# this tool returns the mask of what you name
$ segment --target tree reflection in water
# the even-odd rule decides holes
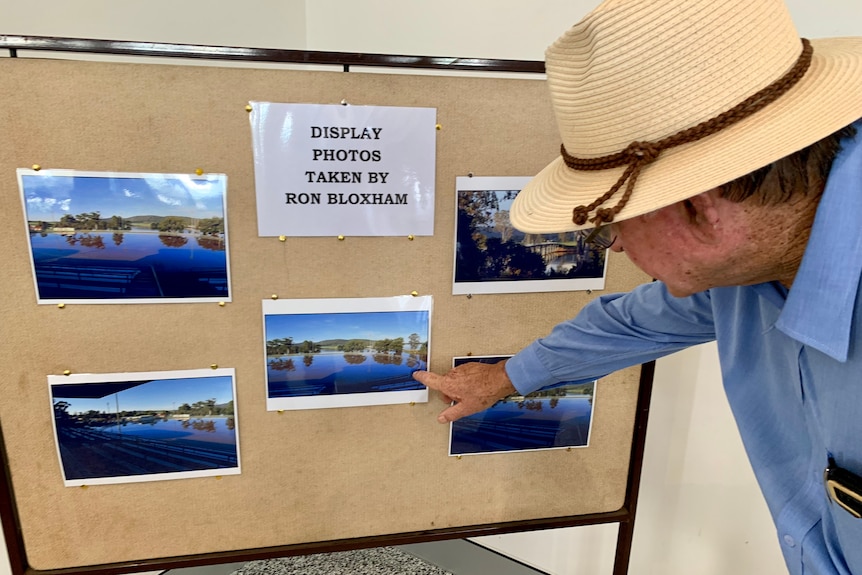
[[[400,366],[403,360],[401,355],[393,355],[378,353],[373,356],[374,361],[379,364]]]
[[[173,235],[165,235],[161,234],[158,236],[163,245],[170,247],[177,248],[185,246],[188,242],[188,238],[183,236]]]
[[[303,362],[305,366],[306,367],[310,367],[313,363],[314,359],[313,355],[309,354],[305,354],[303,358]]]
[[[102,235],[80,234],[82,235],[76,235],[66,236],[66,242],[73,246],[79,243],[83,247],[102,249],[106,249]]]
[[[527,400],[523,401],[517,403],[518,407],[520,409],[526,408],[528,410],[541,411],[543,408],[543,402],[539,400]]]
[[[293,359],[280,359],[271,360],[269,364],[272,369],[286,371],[295,371],[296,369]]]
[[[124,234],[122,233],[113,233],[112,235],[112,239],[115,246],[119,246],[123,243],[124,239]]]
[[[224,239],[220,237],[206,236],[198,236],[196,240],[199,246],[205,249],[213,251],[225,251],[225,244]]]
[[[228,417],[226,421],[226,428],[231,431],[235,429],[235,419],[232,417]]]
[[[349,364],[354,365],[358,365],[364,363],[367,359],[365,355],[359,354],[344,354],[344,360]]]
[[[183,429],[187,429],[190,427],[197,431],[202,431],[206,432],[211,433],[216,431],[215,424],[214,420],[197,420],[193,421],[187,420],[183,420],[182,425]]]
[[[527,408],[527,410],[542,411],[543,407],[543,401],[534,399],[525,398],[525,399],[516,403],[519,409]],[[556,408],[559,404],[559,397],[551,397],[548,403],[549,407],[552,409]]]

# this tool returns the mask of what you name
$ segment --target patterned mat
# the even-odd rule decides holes
[[[381,547],[366,550],[326,553],[267,560],[250,561],[231,575],[454,575],[419,558],[392,547]]]

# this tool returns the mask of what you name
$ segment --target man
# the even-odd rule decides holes
[[[862,38],[800,40],[781,0],[607,0],[553,44],[546,52],[548,83],[562,139],[561,154],[519,194],[509,214],[513,224],[526,233],[548,233],[593,228],[657,281],[623,294],[605,295],[503,364],[466,364],[443,376],[420,371],[415,378],[456,403],[439,414],[443,423],[486,408],[514,391],[524,394],[553,383],[596,377],[706,341],[717,340],[726,392],[756,475],[776,525],[787,566],[793,574],[862,573],[862,441],[862,175],[862,109]]]

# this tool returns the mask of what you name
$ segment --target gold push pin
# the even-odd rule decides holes
[[[340,241],[344,241],[345,237],[344,235],[338,235],[337,238]]]
[[[34,164],[33,163],[32,168],[34,171],[38,171],[41,170],[41,166],[38,164]]]
[[[253,111],[253,107],[249,104],[245,106],[245,110],[248,112],[252,112]]]
[[[70,370],[66,369],[68,370],[64,370],[63,374],[64,376],[68,376],[71,375],[71,370]]]
[[[284,412],[284,410],[278,410],[277,411],[279,414],[283,414]]]
[[[210,367],[214,370],[218,368],[218,365],[216,364],[211,364]]]
[[[56,306],[60,309],[64,309],[65,307],[65,303],[60,303]]]
[[[417,290],[416,292],[415,290],[411,292],[411,296],[416,297],[418,297],[419,294]]]
[[[88,485],[81,485],[81,489],[85,489],[84,490],[88,488]]]
[[[215,476],[216,481],[217,480],[221,480],[222,478],[222,476],[218,475],[219,476]]]
[[[271,297],[271,299],[276,300],[278,299],[278,295],[276,294],[272,294]]]
[[[220,301],[218,305],[221,307],[225,307],[226,303],[224,301]]]
[[[278,238],[280,242],[286,242],[286,236],[284,235],[280,235]]]
[[[413,241],[415,239],[414,235],[410,234],[412,235],[408,235],[407,238],[409,241]]]
[[[442,129],[442,125],[438,123],[435,127],[436,127],[436,131],[437,129],[438,131]]]
[[[461,460],[462,459],[462,455],[457,455],[456,458],[457,460]]]
[[[197,168],[195,171],[196,175],[201,176],[202,176],[204,172],[203,171],[201,168]]]

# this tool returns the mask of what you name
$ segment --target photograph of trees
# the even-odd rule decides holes
[[[98,482],[103,483],[150,480],[182,477],[184,473],[223,474],[240,471],[234,396],[234,379],[232,370],[220,369],[213,375],[202,375],[202,369],[183,372],[150,372],[145,374],[89,375],[72,376],[77,383],[66,383],[68,378],[50,377],[55,430],[64,480],[70,485]]]
[[[424,311],[405,311],[401,312],[373,312],[267,315],[265,319],[267,337],[266,346],[269,397],[281,397],[328,394],[345,394],[422,389],[422,385],[413,379],[411,374],[416,370],[425,369],[428,355],[428,313]]]
[[[548,286],[541,283],[556,280],[576,280],[569,283],[567,289],[594,289],[579,287],[577,280],[603,278],[605,271],[605,250],[598,249],[585,242],[586,233],[581,231],[555,234],[525,234],[514,228],[509,219],[509,209],[519,190],[515,189],[459,190],[457,196],[456,245],[454,284],[470,285],[470,293],[492,293],[500,288],[491,287],[483,288],[482,284],[506,282],[512,284],[520,282],[531,285],[509,286],[505,291],[544,291]]]
[[[150,301],[187,301],[191,298],[228,300],[230,296],[225,218],[226,178],[222,175],[208,175],[197,178],[186,175],[93,173],[64,170],[45,171],[19,170],[19,181],[24,202],[38,299],[40,303],[110,301],[114,303]]]
[[[411,376],[415,371],[427,369],[429,353],[431,296],[396,296],[387,298],[342,298],[275,300],[262,300],[263,312],[267,410],[320,408],[394,404],[427,401],[428,389]]]

